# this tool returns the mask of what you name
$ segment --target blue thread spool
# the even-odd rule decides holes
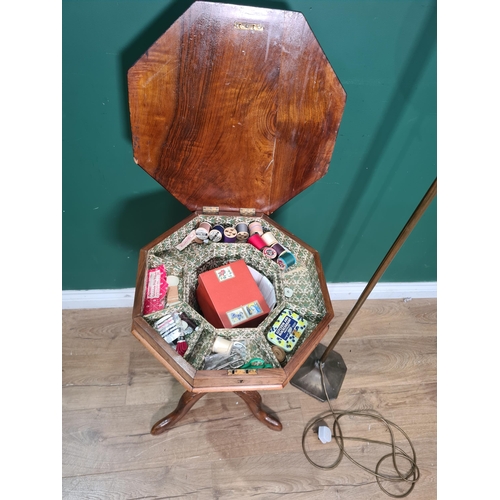
[[[214,242],[219,242],[223,239],[224,231],[224,227],[221,225],[215,225],[211,231],[210,231],[208,236],[211,241]]]
[[[296,263],[296,259],[294,255],[286,249],[278,258],[276,262],[278,262],[277,263],[281,269],[287,269]]]

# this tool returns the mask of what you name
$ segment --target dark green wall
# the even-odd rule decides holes
[[[347,104],[328,175],[272,214],[274,220],[320,251],[327,282],[355,282],[368,280],[436,176],[436,4],[430,0],[323,0],[247,1],[237,3],[299,11],[304,14],[347,92]],[[192,2],[188,1],[156,0],[63,0],[63,290],[127,288],[134,287],[139,249],[188,215],[188,211],[133,162],[127,104],[126,71]],[[436,281],[436,199],[422,218],[380,281]]]

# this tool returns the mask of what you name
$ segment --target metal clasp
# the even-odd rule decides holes
[[[231,369],[233,370],[228,370],[227,374],[230,375],[255,375],[257,374],[257,370],[255,369]]]

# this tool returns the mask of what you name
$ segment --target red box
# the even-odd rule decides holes
[[[205,318],[216,328],[251,327],[257,327],[268,314],[270,310],[261,293],[244,260],[239,260],[203,273],[198,276],[197,300]]]

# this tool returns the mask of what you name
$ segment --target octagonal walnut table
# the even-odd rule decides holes
[[[153,426],[151,433],[158,434],[172,427],[205,393],[233,391],[246,402],[254,415],[271,429],[281,430],[281,423],[262,409],[259,390],[280,390],[286,385],[325,335],[334,315],[318,252],[273,221],[269,215],[327,173],[345,104],[346,94],[302,13],[206,2],[195,2],[148,50],[128,72],[129,99],[134,161],[193,213],[140,250],[133,315],[132,333],[186,389],[175,411]],[[276,289],[277,305],[257,328],[215,329],[200,313],[195,294],[198,273],[241,259],[267,277]],[[296,264],[284,270],[248,243],[191,244],[181,251],[175,247],[202,221],[227,226],[256,220],[295,256]],[[245,340],[251,356],[265,359],[273,368],[254,370],[202,370],[204,357],[210,354],[215,336]],[[286,306],[307,318],[308,326],[295,348],[280,365],[266,339],[266,332]],[[178,290],[180,302],[161,311],[143,315],[147,270],[163,263],[169,274],[180,277]],[[188,338],[188,350],[182,358],[152,326],[157,318],[173,309],[184,312],[201,327]],[[294,293],[285,295],[285,287]]]

